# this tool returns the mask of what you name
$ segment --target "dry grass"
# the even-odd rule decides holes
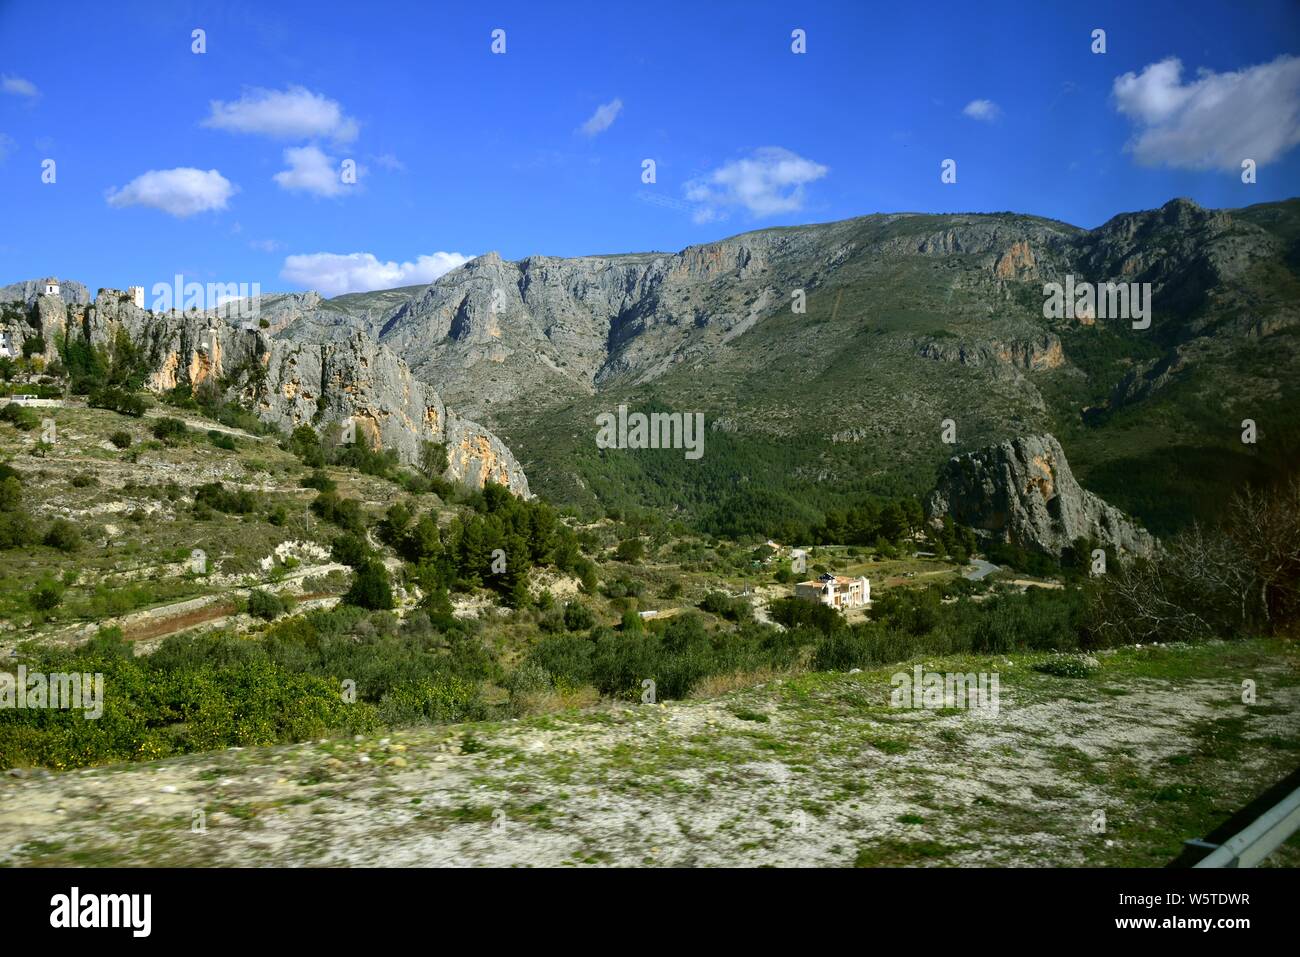
[[[600,695],[594,687],[588,685],[580,687],[517,693],[512,700],[514,709],[518,717],[532,717],[572,709],[589,708],[599,703]]]
[[[734,691],[755,686],[792,673],[769,668],[757,669],[759,670],[734,672],[712,675],[701,679],[692,686],[688,698],[699,700],[716,698]]]

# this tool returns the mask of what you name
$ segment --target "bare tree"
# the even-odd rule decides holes
[[[1300,475],[1273,490],[1244,489],[1231,499],[1220,526],[1208,529],[1197,523],[1170,541],[1155,558],[1123,564],[1092,586],[1089,629],[1098,643],[1131,643],[1239,636],[1257,630],[1273,633],[1290,629],[1300,620]]]

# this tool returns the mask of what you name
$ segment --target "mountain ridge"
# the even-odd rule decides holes
[[[483,255],[416,290],[351,294],[346,303],[275,322],[277,338],[330,339],[358,325],[407,359],[416,377],[436,382],[448,400],[501,433],[547,495],[578,506],[670,505],[700,516],[718,499],[756,481],[824,508],[835,495],[925,493],[953,449],[938,441],[939,423],[958,419],[959,452],[1048,431],[1060,438],[1086,483],[1098,472],[1104,497],[1160,526],[1160,498],[1120,479],[1120,468],[1151,470],[1145,458],[1162,449],[1189,457],[1206,441],[1232,458],[1231,481],[1262,477],[1292,445],[1281,410],[1300,387],[1293,331],[1299,326],[1300,201],[1211,210],[1179,197],[1156,209],[1119,212],[1094,229],[1018,213],[880,213],[822,224],[763,228],[672,252],[573,257]],[[593,416],[624,401],[706,412],[713,446],[746,461],[702,478],[709,466],[662,468],[649,455],[613,466],[623,480],[610,482],[611,458],[591,447]],[[1058,321],[1043,316],[1043,285],[1070,277],[1083,282],[1151,283],[1153,314],[1148,331],[1088,315]],[[1247,415],[1268,426],[1265,450],[1233,448],[1229,439]],[[1227,393],[1243,408],[1228,415],[1205,408],[1212,396]],[[1148,441],[1129,445],[1124,430],[1145,431]],[[808,417],[812,409],[831,410],[827,426]],[[1208,484],[1194,492],[1208,503],[1219,495]],[[796,289],[806,298],[806,312],[793,311]]]

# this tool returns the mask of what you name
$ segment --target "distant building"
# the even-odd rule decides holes
[[[57,278],[48,278],[43,281],[43,295],[60,296],[60,287]]]
[[[853,578],[828,574],[823,574],[819,579],[797,583],[795,587],[795,596],[800,599],[824,604],[836,609],[843,609],[861,607],[870,604],[870,583],[866,577]]]
[[[15,357],[17,353],[13,344],[10,338],[10,334],[6,332],[0,332],[0,358],[6,358]]]
[[[136,307],[143,310],[145,308],[144,303],[144,286],[129,286],[127,291],[133,302]]]

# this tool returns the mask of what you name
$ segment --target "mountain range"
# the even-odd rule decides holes
[[[825,224],[759,230],[682,250],[510,261],[488,252],[426,285],[324,298],[313,292],[262,295],[257,330],[238,333],[210,314],[157,319],[110,295],[111,309],[152,342],[155,382],[189,381],[202,373],[207,328],[218,328],[227,354],[222,372],[264,370],[226,383],[233,394],[279,426],[359,415],[377,440],[413,457],[419,439],[449,440],[461,474],[481,484],[486,475],[588,513],[649,506],[721,533],[759,532],[745,520],[811,522],[823,511],[867,496],[924,495],[953,456],[1030,434],[1057,436],[1081,482],[1161,534],[1215,512],[1225,493],[1247,481],[1263,480],[1300,458],[1294,411],[1300,404],[1300,200],[1215,211],[1178,198],[1155,210],[1124,213],[1091,230],[1023,214],[878,214]],[[600,449],[595,418],[622,405],[640,410],[705,414],[705,455],[690,460],[677,449]],[[1149,323],[1106,317],[1101,302],[1054,315],[1045,305],[1051,283],[1073,288],[1109,282],[1150,290]],[[70,316],[86,310],[86,288],[64,281],[61,295]],[[0,299],[36,300],[37,282],[0,289]]]
[[[359,330],[392,350],[454,405],[494,429],[516,453],[537,491],[578,507],[661,507],[707,523],[754,500],[799,518],[849,496],[924,493],[949,457],[1024,434],[1050,432],[1060,437],[1084,483],[1162,532],[1215,509],[1225,490],[1294,462],[1300,449],[1294,418],[1300,383],[1300,200],[1217,211],[1178,198],[1155,210],[1123,213],[1092,230],[1022,214],[879,214],[819,225],[765,229],[674,252],[508,260],[489,252],[427,285],[322,299],[309,292],[263,301],[274,337],[299,341],[345,340]],[[710,450],[696,463],[668,451],[623,452],[596,448],[594,417],[617,406],[705,413]],[[1150,284],[1150,325],[1086,314],[1045,318],[1045,284]],[[1257,442],[1241,441],[1246,418],[1255,423]]]

